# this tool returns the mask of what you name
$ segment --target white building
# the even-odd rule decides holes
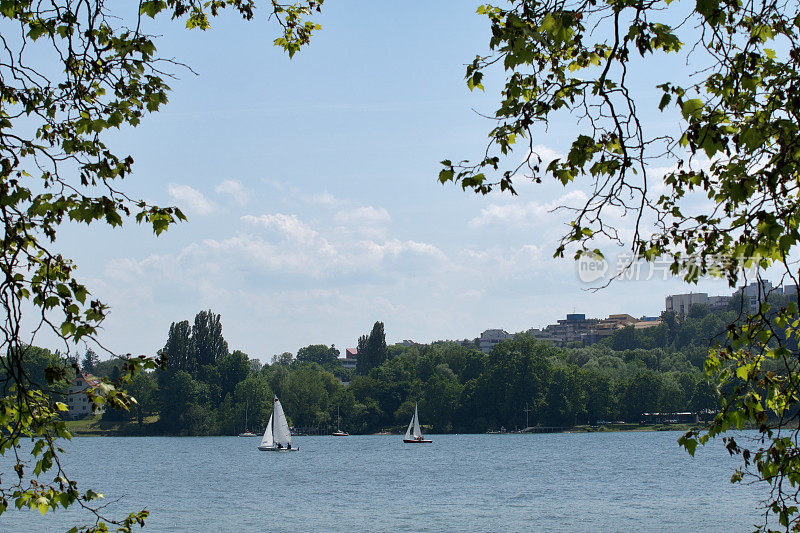
[[[710,304],[708,294],[706,293],[690,293],[686,294],[671,295],[666,297],[665,308],[667,312],[672,311],[676,313],[676,315],[687,315],[689,312],[692,305],[699,304],[708,306]]]
[[[708,298],[708,305],[711,310],[715,310],[724,309],[734,297],[730,296],[712,296]]]
[[[759,280],[759,281],[751,283],[737,290],[735,294],[742,294],[747,297],[751,298],[751,300],[756,301],[761,297],[762,300],[768,292],[773,291],[773,286],[771,282],[767,280]]]
[[[485,353],[490,353],[496,344],[512,338],[512,335],[501,329],[490,329],[484,331],[481,335],[479,341],[479,348]]]
[[[419,343],[413,342],[415,341],[405,339],[403,341],[395,343],[395,346],[411,347],[416,345]]]
[[[357,349],[352,348],[348,348],[345,352],[345,357],[338,359],[343,368],[348,369],[356,369],[357,365],[357,360],[358,354]]]
[[[99,380],[93,375],[81,372],[74,378],[72,383],[69,388],[67,397],[68,417],[72,419],[79,418],[92,414],[93,412],[100,413],[104,412],[105,408],[103,407],[93,411],[92,404],[89,400],[86,394],[87,389],[99,386]]]

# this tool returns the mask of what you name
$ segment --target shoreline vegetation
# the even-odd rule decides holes
[[[158,432],[158,421],[156,416],[148,417],[141,427],[136,421],[116,422],[103,421],[102,415],[96,414],[83,419],[66,421],[67,428],[73,437],[181,437],[190,435],[166,434]],[[578,425],[571,427],[556,428],[544,427],[531,427],[524,430],[497,431],[491,432],[436,433],[431,431],[432,427],[422,426],[428,434],[495,434],[504,435],[527,434],[564,433],[625,432],[632,431],[672,431],[684,433],[691,429],[705,429],[708,424],[668,423],[626,423],[620,422],[598,425]],[[350,436],[402,436],[404,428],[397,427],[385,432],[359,434],[354,433]],[[299,437],[327,437],[330,433],[303,434]],[[233,437],[238,435],[216,434],[218,435],[198,435],[213,437],[228,436]]]
[[[313,345],[275,356],[269,365],[238,350],[230,351],[222,333],[222,318],[210,310],[198,313],[193,324],[186,321],[171,324],[165,346],[157,354],[165,359],[165,367],[138,374],[126,388],[136,400],[129,411],[110,409],[67,423],[67,429],[75,436],[210,436],[237,435],[247,430],[259,435],[271,412],[273,394],[281,398],[290,423],[299,435],[330,435],[341,415],[341,428],[352,434],[402,433],[417,402],[430,434],[510,433],[527,426],[530,432],[648,431],[702,429],[718,411],[720,390],[707,381],[702,365],[715,339],[724,339],[725,325],[735,321],[740,309],[712,310],[695,304],[684,317],[665,312],[660,325],[645,329],[623,328],[595,344],[559,347],[523,332],[496,345],[488,355],[474,346],[452,341],[386,346],[383,323],[377,321],[370,333],[359,338],[357,368],[343,369],[335,346]],[[100,361],[95,354],[87,352],[80,364],[81,370],[116,384],[120,374],[117,360]],[[30,368],[30,375],[41,374],[55,355],[41,348],[36,359],[42,368]],[[68,394],[55,394],[54,399],[69,402]]]

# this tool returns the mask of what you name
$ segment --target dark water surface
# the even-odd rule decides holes
[[[152,513],[143,531],[553,531],[749,531],[760,518],[756,510],[763,489],[728,483],[734,464],[720,441],[700,450],[693,459],[676,445],[680,432],[631,432],[623,433],[500,435],[433,435],[433,444],[404,446],[399,436],[298,437],[299,453],[259,452],[257,438],[215,437],[76,438],[66,445],[65,465],[83,490],[90,487],[105,494],[111,510],[130,512],[145,507]],[[9,511],[0,518],[0,531],[62,531],[89,518],[78,513],[62,511],[41,517],[37,511]],[[11,479],[7,459],[3,461],[2,482]]]

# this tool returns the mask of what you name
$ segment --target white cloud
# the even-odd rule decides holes
[[[334,216],[334,220],[341,224],[349,225],[360,224],[382,224],[390,221],[391,217],[385,208],[375,208],[370,205],[365,207],[361,207],[339,211]]]
[[[387,237],[387,225],[390,221],[391,217],[385,208],[375,208],[371,206],[362,206],[338,211],[333,217],[333,220],[340,225],[337,229],[340,233],[346,233],[355,235],[362,239],[377,240],[385,240]]]
[[[231,196],[237,204],[244,205],[248,202],[249,198],[253,193],[253,191],[244,187],[244,186],[240,181],[234,180],[226,180],[215,186],[215,192],[222,194],[227,194]]]
[[[326,207],[335,208],[341,207],[350,203],[350,202],[336,197],[328,192],[309,195],[302,195],[301,198],[304,202],[314,205],[321,205]]]
[[[548,164],[553,160],[557,158],[563,158],[564,155],[544,145],[537,145],[539,144],[533,146],[532,153],[539,156],[542,161],[542,165],[546,166]]]
[[[409,240],[405,241],[401,241],[397,239],[392,239],[381,243],[370,241],[363,241],[359,244],[359,248],[365,252],[361,259],[366,260],[376,265],[388,258],[395,259],[405,254],[414,255],[420,257],[426,256],[433,259],[442,261],[446,261],[446,256],[440,249],[433,245],[425,243]]]
[[[551,264],[550,260],[543,256],[542,247],[530,243],[517,248],[508,249],[496,248],[478,250],[467,249],[462,252],[459,267],[467,271],[480,272],[491,272],[496,279],[504,279],[522,276],[528,277],[536,273],[547,264]]]
[[[541,203],[534,201],[523,203],[498,203],[492,204],[482,209],[480,215],[470,220],[469,225],[474,228],[484,227],[495,224],[500,224],[510,226],[517,226],[536,223],[551,217],[558,217],[553,211],[560,206],[578,206],[588,199],[584,192],[577,190],[572,191],[549,203]]]
[[[299,219],[297,215],[273,214],[267,214],[256,217],[251,215],[242,216],[241,220],[247,224],[262,227],[276,232],[285,236],[287,239],[304,243],[312,242],[317,238],[319,234]]]
[[[205,197],[201,192],[187,185],[181,185],[170,183],[168,186],[168,193],[177,204],[181,208],[198,215],[206,215],[216,211],[216,205]]]

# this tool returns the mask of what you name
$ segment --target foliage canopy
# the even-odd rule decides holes
[[[538,182],[550,177],[565,185],[581,181],[590,193],[585,204],[573,209],[571,225],[554,253],[599,254],[609,242],[628,247],[637,259],[645,261],[668,260],[674,273],[693,283],[705,275],[725,276],[734,287],[745,267],[777,268],[787,281],[797,285],[796,255],[800,236],[800,70],[800,7],[797,2],[706,0],[691,2],[624,0],[513,0],[498,6],[485,4],[478,10],[491,21],[490,55],[476,57],[465,71],[469,89],[482,89],[486,72],[502,68],[505,80],[485,154],[473,162],[444,160],[440,182],[458,182],[465,189],[484,194],[496,188],[516,194],[514,184],[525,178]],[[772,307],[763,291],[748,319],[728,325],[729,342],[710,353],[706,365],[709,378],[731,389],[722,396],[722,411],[706,433],[688,433],[680,442],[692,454],[697,444],[750,421],[757,424],[763,437],[749,448],[727,437],[728,449],[742,458],[744,467],[732,477],[737,482],[747,472],[773,486],[773,496],[766,506],[764,528],[772,512],[786,529],[800,530],[797,500],[800,466],[797,444],[798,382],[798,315],[795,303]],[[564,155],[544,164],[533,149],[544,125],[572,116],[582,125]],[[682,80],[659,79],[658,65],[673,53],[691,69]],[[647,120],[642,108],[648,101],[681,129],[674,135]],[[620,212],[629,223],[624,234],[612,222]],[[634,86],[636,78],[650,80],[651,95]],[[520,163],[510,156],[519,143],[524,154]],[[653,166],[672,168],[665,175],[654,173]]]
[[[0,295],[4,316],[0,326],[3,354],[0,358],[6,394],[0,401],[0,453],[15,456],[17,479],[4,479],[0,489],[0,515],[11,505],[46,511],[79,503],[97,516],[92,529],[105,530],[111,522],[124,531],[144,522],[146,510],[114,521],[102,517],[93,502],[100,496],[89,489],[82,494],[59,464],[57,439],[70,437],[60,416],[68,410],[65,403],[53,400],[47,392],[70,380],[71,350],[79,341],[97,343],[98,329],[108,311],[106,304],[91,297],[88,288],[75,278],[75,263],[54,249],[59,228],[66,223],[104,223],[117,228],[129,217],[151,226],[156,236],[186,217],[177,208],[156,206],[128,197],[118,184],[133,171],[133,156],[114,152],[106,142],[112,130],[137,126],[147,114],[157,112],[168,100],[170,69],[183,67],[177,62],[157,56],[156,38],[144,32],[150,18],[165,17],[185,23],[186,28],[208,29],[212,18],[224,10],[232,10],[247,20],[254,18],[254,0],[142,0],[129,11],[124,4],[110,5],[102,0],[74,1],[0,0],[0,215],[3,225]],[[282,28],[274,43],[293,56],[319,26],[307,18],[321,7],[322,0],[302,0],[291,5],[272,0],[265,2],[269,15]],[[64,341],[65,358],[47,368],[46,382],[32,382],[24,363],[35,355],[31,346],[41,330],[50,330]],[[108,381],[85,391],[94,406],[130,407],[135,400]],[[141,369],[153,369],[162,362],[156,358],[127,356],[117,385],[130,383]],[[19,453],[21,439],[33,438],[33,467]],[[55,472],[52,483],[40,480]]]

